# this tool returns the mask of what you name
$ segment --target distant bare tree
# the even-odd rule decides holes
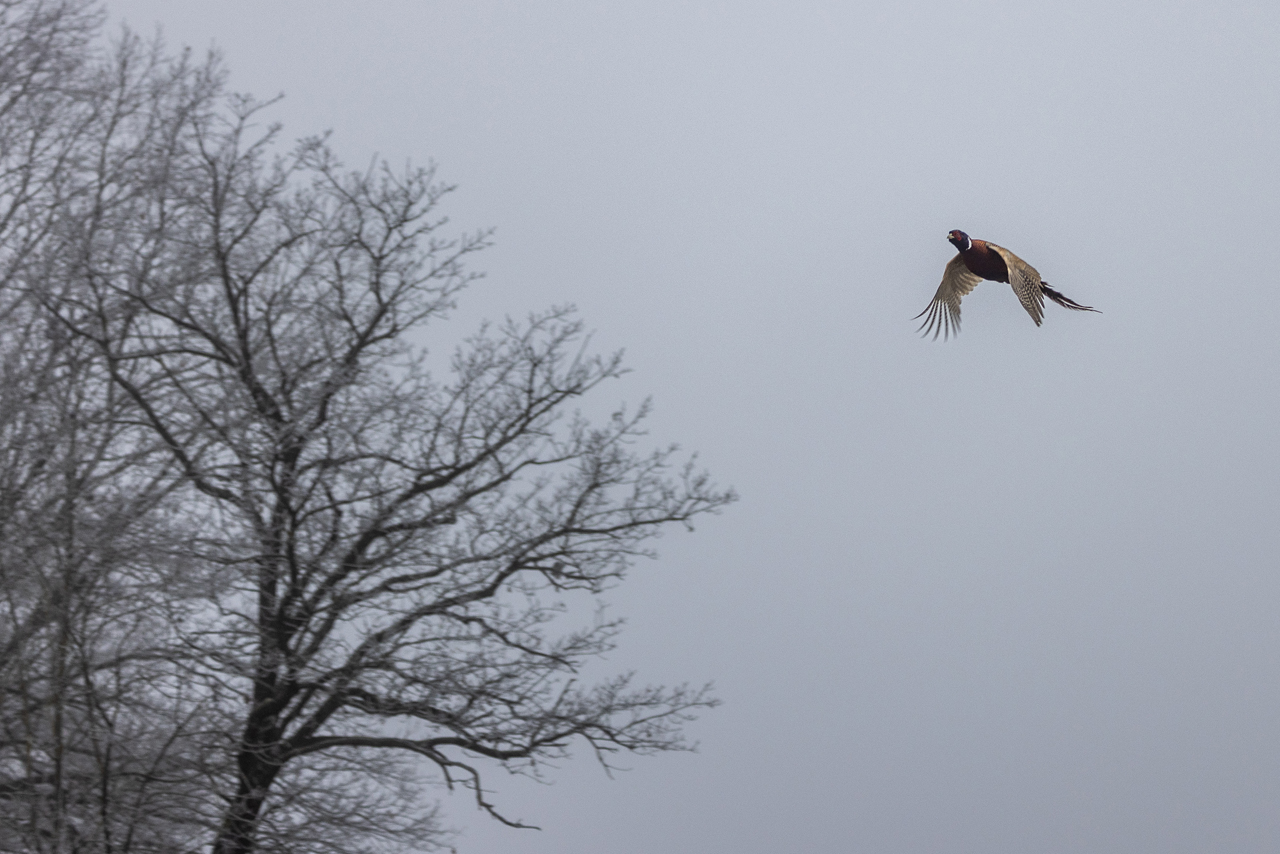
[[[134,42],[122,44],[111,62],[91,46],[101,22],[101,12],[89,2],[0,2],[0,610],[0,849],[25,851],[174,850],[172,827],[152,800],[169,765],[177,704],[159,692],[164,676],[155,645],[167,632],[162,614],[151,606],[179,601],[174,587],[163,590],[159,508],[180,477],[156,439],[138,428],[132,401],[110,379],[105,362],[90,341],[76,339],[44,309],[43,298],[60,290],[49,278],[69,211],[90,203],[94,166],[107,138],[120,156],[127,152],[111,129],[126,120],[130,105],[157,95],[155,69],[125,67],[135,59],[157,59]],[[129,135],[135,152],[147,133]]]
[[[189,735],[207,698],[183,685],[171,624],[188,599],[183,561],[166,534],[174,490],[183,480],[165,446],[139,424],[134,403],[114,381],[94,342],[76,336],[48,309],[79,285],[65,277],[65,253],[81,233],[71,225],[92,209],[106,215],[136,182],[132,166],[159,142],[151,116],[188,102],[195,70],[127,37],[110,52],[94,44],[103,17],[96,4],[74,0],[12,0],[0,3],[0,382],[0,707],[0,851],[179,851],[198,838],[202,827],[191,819],[209,791]]]
[[[67,157],[51,168],[60,189],[43,218],[17,216],[41,234],[12,264],[14,311],[4,319],[5,358],[19,362],[3,393],[23,398],[0,450],[14,455],[4,494],[49,552],[5,561],[17,582],[0,642],[12,646],[15,681],[0,758],[30,746],[0,798],[23,796],[53,818],[23,829],[46,850],[190,850],[203,835],[216,852],[358,850],[440,842],[440,824],[421,794],[427,771],[472,791],[479,806],[512,825],[487,798],[480,779],[486,764],[534,774],[578,740],[607,765],[613,752],[681,749],[680,724],[712,701],[705,688],[636,686],[628,674],[591,686],[578,676],[582,663],[611,648],[621,625],[612,619],[563,630],[556,622],[568,603],[604,592],[669,524],[684,524],[733,500],[670,449],[640,453],[645,406],[594,425],[571,407],[622,370],[620,358],[590,355],[579,323],[567,307],[481,331],[440,362],[417,344],[471,279],[462,262],[489,242],[487,233],[445,237],[437,208],[448,190],[429,169],[345,171],[319,138],[276,155],[276,128],[255,129],[263,104],[226,95],[217,65],[172,61],[126,36],[111,62],[84,73],[91,94],[54,113],[65,119],[85,113]],[[45,767],[70,767],[51,753],[75,742],[77,783],[40,777]],[[95,26],[91,6],[67,4],[88,33]],[[67,736],[65,709],[74,710],[75,738]],[[55,450],[20,437],[25,428]]]

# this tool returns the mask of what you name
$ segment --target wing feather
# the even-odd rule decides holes
[[[960,304],[961,298],[971,292],[982,279],[970,271],[964,263],[961,255],[957,254],[946,266],[942,280],[932,301],[917,318],[926,317],[919,331],[926,336],[932,333],[934,340],[941,333],[945,339],[952,334],[958,334],[960,325]]]
[[[1040,275],[1036,269],[1007,249],[987,242],[989,248],[999,254],[1007,266],[1010,284],[1024,308],[1038,327],[1042,323],[1044,306],[1044,294]]]

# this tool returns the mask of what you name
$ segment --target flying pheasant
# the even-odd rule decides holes
[[[1010,283],[1024,308],[1038,326],[1042,323],[1044,296],[1066,308],[1084,311],[1098,311],[1077,303],[1047,285],[1034,268],[1008,250],[989,242],[970,239],[964,231],[952,230],[946,237],[960,252],[946,266],[942,281],[931,303],[918,317],[927,316],[920,329],[927,336],[931,331],[935,340],[941,333],[945,338],[950,334],[958,334],[960,323],[960,300],[983,279]]]

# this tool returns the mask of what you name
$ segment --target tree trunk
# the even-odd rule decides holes
[[[245,747],[241,751],[238,761],[240,772],[237,794],[228,807],[221,827],[212,849],[212,854],[250,854],[256,847],[255,838],[259,814],[270,786],[282,767],[278,762],[263,755],[263,751]]]

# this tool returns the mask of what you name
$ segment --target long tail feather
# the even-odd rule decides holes
[[[1074,310],[1090,311],[1101,313],[1099,310],[1075,302],[1061,293],[1049,287],[1047,283],[1041,282],[1041,287],[1043,294],[1062,307]]]

